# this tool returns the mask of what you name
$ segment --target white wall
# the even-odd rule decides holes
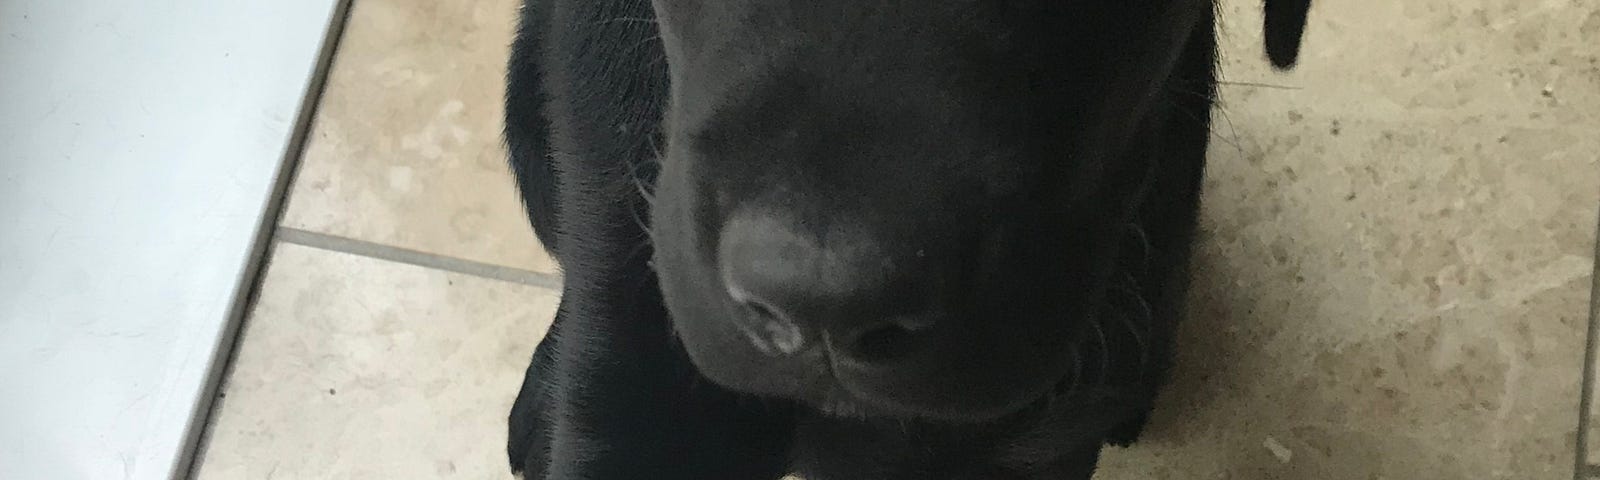
[[[268,201],[337,0],[0,0],[0,479],[167,479],[182,458],[191,420],[223,336]]]

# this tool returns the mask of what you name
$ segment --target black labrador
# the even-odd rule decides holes
[[[564,292],[554,325],[537,349],[509,419],[510,467],[525,478],[570,480],[775,479],[794,472],[810,480],[895,479],[1088,479],[1103,445],[1132,443],[1142,428],[1169,361],[1197,207],[1215,85],[1214,4],[1207,0],[525,0],[510,65],[506,132],[513,167],[537,234],[565,270]],[[1281,69],[1294,64],[1310,0],[1266,0],[1266,54]]]

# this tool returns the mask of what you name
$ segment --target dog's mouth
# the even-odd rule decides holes
[[[1071,367],[1055,378],[1048,388],[1030,397],[1023,397],[1015,408],[997,410],[995,417],[1026,411],[1047,410],[1057,404],[1116,396],[1134,384],[1146,381],[1148,375],[1155,375],[1153,330],[1154,313],[1142,288],[1142,270],[1134,270],[1135,265],[1125,265],[1116,272],[1106,292],[1100,313],[1087,321],[1087,330],[1066,348]],[[885,415],[884,403],[852,391],[847,383],[835,379],[831,386],[819,390],[818,400],[810,402],[816,409],[830,416],[863,419]]]
[[[1103,318],[1096,319],[1088,334],[1067,347],[1070,368],[1045,383],[1045,387],[1031,394],[1018,396],[1012,405],[982,410],[951,412],[946,409],[907,404],[895,395],[859,389],[847,378],[839,378],[829,361],[824,373],[802,391],[800,401],[825,415],[847,419],[900,418],[957,422],[992,420],[1022,413],[1047,410],[1058,404],[1114,396],[1151,372],[1148,330],[1150,326],[1149,307],[1140,299],[1132,298],[1129,292],[1124,291],[1110,296],[1130,296],[1122,301],[1108,299]]]
[[[924,421],[964,423],[990,420],[1007,416],[1049,399],[1076,395],[1089,389],[1081,387],[1080,377],[1087,371],[1071,371],[1026,392],[1018,392],[1005,402],[978,406],[949,399],[943,403],[932,403],[910,399],[906,391],[886,390],[874,384],[877,379],[853,377],[839,374],[831,368],[824,367],[825,372],[807,387],[786,395],[825,415],[838,418],[859,419],[893,418]]]

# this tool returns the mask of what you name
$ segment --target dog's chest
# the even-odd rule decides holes
[[[1098,401],[1055,405],[1054,411],[1044,412],[1001,425],[938,427],[880,420],[863,421],[813,417],[799,423],[792,452],[794,472],[804,480],[916,479],[986,480],[1075,479],[1071,472],[1082,466],[1093,468],[1093,453],[1099,450],[1105,432],[1128,414]]]

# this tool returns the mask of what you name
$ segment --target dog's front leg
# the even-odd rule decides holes
[[[526,480],[633,480],[644,479],[747,480],[780,478],[786,471],[794,418],[790,407],[732,393],[701,378],[673,336],[652,281],[647,289],[614,289],[601,296],[568,287],[550,341],[549,368],[532,368],[528,381],[547,391],[539,418],[545,438],[532,444],[545,451],[529,457],[545,465],[528,465]],[[541,369],[546,378],[534,378]]]

